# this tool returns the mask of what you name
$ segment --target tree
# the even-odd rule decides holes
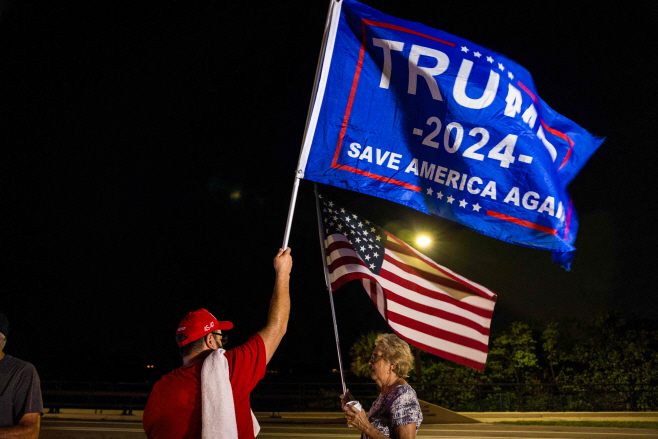
[[[355,376],[367,378],[371,376],[371,370],[369,364],[370,358],[375,347],[376,338],[382,333],[373,331],[366,334],[361,335],[350,349],[352,361],[350,369]]]
[[[493,346],[488,355],[488,371],[490,376],[495,379],[505,382],[514,381],[519,384],[529,381],[533,374],[538,368],[538,361],[535,351],[535,347],[536,341],[533,339],[531,330],[528,324],[520,322],[513,322],[509,330],[501,334],[497,337],[493,339]]]
[[[573,365],[573,354],[575,338],[573,332],[574,322],[567,320],[549,322],[542,334],[543,345],[542,343],[543,356],[549,369],[544,371],[544,378],[550,376],[551,380],[554,384],[566,383],[569,377],[573,378],[574,369],[570,366]]]

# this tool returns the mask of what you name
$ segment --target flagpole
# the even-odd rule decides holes
[[[296,176],[294,182],[288,214],[282,247],[283,250],[287,249],[289,240],[291,227],[294,213],[297,195],[299,186],[300,178]]]
[[[344,395],[347,392],[344,377],[343,366],[340,348],[335,311],[333,296],[327,262],[327,259],[325,245],[325,238],[322,224],[317,185],[314,181],[314,188],[316,204],[316,208],[318,221],[318,227],[323,264],[325,276],[325,280],[330,300],[336,346],[338,355],[339,367],[343,392]]]
[[[304,177],[305,159],[304,153],[307,140],[309,126],[315,106],[319,83],[323,74],[326,80],[326,66],[324,66],[328,39],[331,35],[335,35],[336,25],[336,17],[340,12],[340,7],[335,8],[336,4],[340,5],[340,0],[330,0],[325,26],[320,53],[317,62],[313,89],[309,105],[300,155],[294,181],[293,187],[282,247],[284,250],[287,248],[295,207],[298,189],[300,180]],[[333,49],[333,43],[331,43],[329,48]],[[325,90],[321,86],[320,90]],[[319,103],[323,100],[319,98]]]

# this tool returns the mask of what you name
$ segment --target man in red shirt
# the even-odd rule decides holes
[[[204,391],[208,395],[217,389],[204,389],[208,382],[202,383],[202,370],[207,357],[222,347],[226,339],[221,331],[234,327],[230,321],[217,321],[205,308],[189,313],[179,324],[176,334],[176,340],[180,348],[184,366],[174,370],[156,382],[144,411],[143,426],[149,439],[197,439],[202,437],[202,426],[214,420],[202,418],[202,402]],[[255,437],[254,424],[249,399],[250,393],[265,373],[265,367],[272,357],[286,331],[290,310],[289,279],[292,263],[289,248],[284,251],[280,249],[274,260],[276,279],[266,326],[242,345],[223,353],[228,363],[228,375],[235,413],[236,439],[251,439]],[[221,432],[224,437],[235,436],[227,426],[226,435]],[[223,400],[219,398],[212,403],[224,404]],[[214,383],[214,375],[207,380]]]

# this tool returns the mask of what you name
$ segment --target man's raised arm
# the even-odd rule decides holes
[[[258,332],[264,342],[266,350],[266,363],[269,363],[274,353],[278,347],[286,331],[289,317],[290,309],[289,282],[292,265],[292,259],[290,255],[291,249],[289,248],[284,251],[280,248],[273,262],[276,274],[276,278],[268,316],[268,321],[266,326]]]

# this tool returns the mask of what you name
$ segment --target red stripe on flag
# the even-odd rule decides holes
[[[533,100],[537,106],[537,107],[541,107],[540,106],[538,99],[524,84],[519,81],[517,81],[517,83]]]
[[[558,234],[557,230],[547,227],[543,226],[513,217],[504,214],[489,210],[487,210],[487,215],[519,225],[536,230],[549,234],[554,235]]]
[[[396,30],[411,34],[412,34],[426,38],[435,41],[448,45],[452,47],[456,47],[454,43],[447,42],[443,40],[423,34],[413,30],[383,22],[378,22],[370,20],[362,19],[362,22],[368,25]]]
[[[488,345],[469,338],[428,325],[420,321],[412,319],[389,310],[388,313],[388,320],[401,325],[433,337],[473,349],[484,353],[488,353]]]
[[[416,192],[420,192],[421,188],[417,186],[397,180],[392,178],[381,176],[362,170],[350,166],[344,165],[336,165],[332,163],[331,168],[339,169],[350,172],[365,176],[383,182],[397,185]]]
[[[564,238],[566,241],[570,227],[571,218],[572,212],[572,199],[570,199],[569,202],[568,210],[567,214],[565,232]]]
[[[354,173],[361,175],[380,181],[397,185],[416,192],[420,192],[421,188],[417,186],[391,178],[381,176],[346,165],[339,165],[337,162],[349,120],[354,99],[362,67],[366,44],[367,44],[365,29],[366,20],[362,20],[362,44],[359,52],[359,56],[347,106],[338,140],[337,146],[331,166],[332,168]]]
[[[572,140],[565,134],[552,128],[547,126],[543,119],[540,119],[541,122],[545,129],[550,132],[550,133],[567,141],[570,145],[570,149],[565,158],[565,162],[567,161],[566,160],[569,156],[571,152],[571,148],[574,144],[573,140]]]
[[[362,44],[360,49],[359,56],[350,94],[347,107],[344,116],[341,130],[339,136],[337,147],[331,167],[335,167],[346,130],[350,115],[353,102],[357,87],[364,56],[366,43],[365,24],[362,23]]]
[[[337,269],[345,265],[360,265],[367,268],[360,258],[357,256],[344,256],[334,261],[328,266],[331,275]]]
[[[567,153],[563,162],[559,168],[558,167],[558,171],[566,164],[572,152],[572,147],[570,147]]]
[[[456,315],[440,309],[435,308],[416,302],[397,294],[390,290],[386,290],[386,298],[394,302],[411,309],[422,313],[449,321],[472,329],[486,336],[489,336],[489,327],[480,325],[473,321],[462,316]]]
[[[337,290],[341,287],[352,280],[356,280],[369,279],[373,281],[376,281],[373,276],[363,272],[349,272],[334,280],[331,284],[333,292]]]
[[[492,315],[492,311],[484,309],[465,303],[459,301],[446,294],[423,287],[409,280],[403,278],[386,270],[382,269],[379,274],[380,277],[396,284],[411,291],[432,299],[447,303],[466,311],[482,317],[490,319]]]
[[[540,116],[540,121],[543,127],[548,131],[554,135],[568,141],[570,146],[568,151],[561,165],[558,169],[558,172],[566,164],[571,154],[574,145],[574,141],[570,139],[567,135],[559,131],[552,128],[548,127],[542,118]],[[533,99],[539,110],[540,105],[538,99],[524,84],[517,80],[517,84]]]

